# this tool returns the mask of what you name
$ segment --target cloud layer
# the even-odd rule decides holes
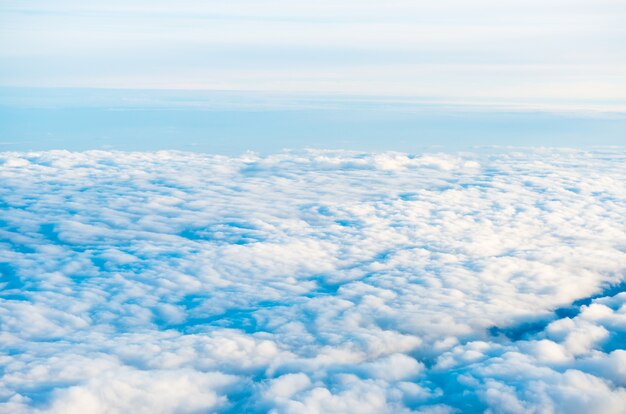
[[[626,262],[626,153],[622,150],[548,150],[412,155],[397,153],[366,154],[336,151],[287,152],[264,157],[253,154],[231,157],[173,152],[136,153],[95,151],[76,153],[61,151],[0,154],[0,273],[0,342],[5,353],[1,356],[0,412],[85,413],[124,412],[177,412],[376,413],[480,411],[505,412],[621,412],[626,403],[626,294],[624,289]]]
[[[4,86],[75,87],[126,89],[188,89],[341,94],[418,97],[441,103],[472,104],[581,107],[585,110],[602,107],[624,112],[626,93],[626,57],[624,53],[626,8],[623,0],[528,1],[502,0],[494,5],[494,1],[441,0],[437,2],[354,0],[335,1],[325,0],[256,0],[216,1],[112,0],[105,2],[78,2],[71,0],[4,0],[0,5],[0,36],[8,41],[0,43],[0,77]]]

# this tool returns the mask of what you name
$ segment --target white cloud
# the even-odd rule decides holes
[[[6,1],[2,3],[2,36],[11,40],[0,45],[0,55],[7,63],[1,68],[4,84],[19,86],[234,90],[288,92],[420,97],[442,102],[564,108],[623,110],[626,93],[623,23],[626,10],[622,1],[508,1],[443,1],[433,2],[321,1],[178,1],[116,1],[82,4],[72,1]]]
[[[443,412],[464,411],[521,412],[546,410],[574,412],[618,412],[625,402],[626,295],[612,285],[624,282],[626,193],[623,149],[584,151],[543,149],[535,151],[412,155],[396,153],[368,154],[338,151],[287,152],[263,157],[252,154],[234,158],[177,152],[135,153],[97,151],[78,153],[61,151],[0,154],[0,247],[0,339],[6,352],[1,358],[0,412],[123,412],[144,410],[151,412]]]
[[[159,413],[192,413],[214,411],[226,403],[226,396],[215,393],[215,388],[224,387],[233,382],[234,378],[218,373],[202,373],[195,371],[154,371],[122,370],[118,371],[109,371],[89,380],[83,385],[77,385],[55,392],[54,401],[48,411],[56,413],[81,414],[86,413],[93,414],[114,412]]]

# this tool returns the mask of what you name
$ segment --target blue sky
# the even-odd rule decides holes
[[[590,113],[513,110],[394,101],[371,98],[339,99],[333,96],[310,97],[299,95],[271,95],[266,93],[111,90],[81,89],[2,89],[7,99],[0,101],[0,150],[42,150],[61,149],[76,150],[103,149],[142,150],[169,149],[235,155],[248,151],[270,154],[286,149],[318,148],[323,149],[350,149],[360,151],[400,151],[413,153],[448,150],[474,150],[478,147],[493,146],[560,146],[589,148],[599,145],[623,145],[626,128],[626,115],[611,113]]]
[[[626,32],[626,3],[613,0],[553,1],[471,1],[446,0],[435,2],[395,1],[279,1],[134,1],[85,2],[63,1],[4,1],[0,6],[0,84],[4,98],[0,110],[4,119],[20,119],[4,109],[19,106],[35,106],[43,99],[49,105],[83,107],[101,101],[103,107],[124,107],[135,101],[135,109],[142,109],[143,91],[162,91],[152,95],[148,105],[187,108],[201,102],[205,110],[228,106],[231,111],[266,109],[280,101],[281,110],[309,110],[311,98],[328,109],[343,99],[340,110],[358,110],[376,100],[375,110],[429,108],[472,118],[476,111],[496,115],[501,112],[561,114],[553,122],[568,124],[572,115],[600,118],[595,139],[604,144],[615,144],[617,133],[604,121],[626,113]],[[2,143],[24,142],[27,137],[14,133],[28,127],[17,120],[3,131]],[[346,113],[344,128],[353,139],[359,131],[352,129],[353,122],[372,117],[364,111],[359,118]],[[558,144],[577,143],[582,139],[558,132],[570,126],[557,127]],[[123,90],[125,99],[111,100],[106,90]],[[39,125],[52,135],[66,132],[46,123]],[[393,129],[393,119],[380,126],[380,133]],[[273,129],[260,139],[269,142],[279,130]],[[319,124],[295,124],[299,129],[314,128]],[[168,100],[172,90],[180,92],[177,101]],[[486,123],[486,134],[501,134]],[[93,90],[89,101],[79,89]],[[330,120],[324,117],[323,126],[328,129]],[[284,112],[286,125],[292,113]],[[544,136],[554,132],[554,128],[543,131]],[[85,138],[94,131],[85,128]]]

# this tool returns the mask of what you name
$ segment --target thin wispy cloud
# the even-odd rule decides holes
[[[30,86],[203,89],[319,93],[421,97],[437,101],[506,104],[608,106],[617,105],[626,98],[626,57],[624,53],[626,9],[622,2],[609,0],[593,1],[465,2],[449,0],[434,3],[399,1],[381,3],[377,1],[318,2],[272,1],[196,2],[107,2],[102,4],[67,1],[3,1],[0,56],[5,61],[0,76],[4,86]]]

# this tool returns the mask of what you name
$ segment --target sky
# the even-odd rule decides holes
[[[177,149],[235,153],[247,150],[265,151],[321,145],[361,150],[380,149],[364,135],[376,135],[379,142],[391,142],[391,149],[411,150],[428,145],[545,145],[568,146],[621,144],[626,126],[626,28],[626,4],[618,0],[482,1],[319,1],[119,1],[99,2],[10,0],[0,3],[0,88],[1,148],[18,150],[62,148]],[[188,111],[179,118],[149,112],[155,107]],[[129,105],[135,111],[147,111],[135,121],[131,115],[110,114],[112,109],[129,111]],[[225,130],[214,118],[240,119]],[[89,114],[68,110],[96,106],[95,112]],[[300,131],[319,131],[316,137],[298,137]],[[508,117],[502,112],[519,117],[507,128]],[[273,112],[257,118],[258,111]],[[433,119],[443,119],[433,127]],[[193,113],[199,106],[202,114]]]
[[[37,86],[166,89],[193,89],[344,94],[419,97],[441,102],[526,104],[531,106],[558,105],[622,109],[626,98],[625,3],[615,0],[491,1],[442,0],[437,2],[349,0],[339,3],[332,1],[180,1],[88,1],[3,1],[0,57],[4,62],[0,76],[3,86]]]

